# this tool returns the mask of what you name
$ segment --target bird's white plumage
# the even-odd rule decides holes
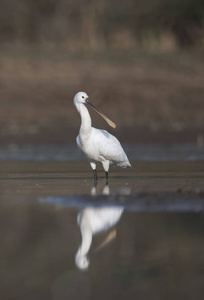
[[[88,111],[85,105],[87,103],[93,106],[93,104],[91,103],[87,94],[83,92],[80,92],[75,95],[74,99],[74,103],[81,117],[81,125],[79,133],[76,140],[78,146],[84,153],[87,157],[91,165],[92,169],[96,169],[96,163],[101,162],[106,172],[108,172],[110,164],[120,166],[124,168],[131,167],[131,166],[126,154],[117,138],[112,135],[105,130],[97,129],[91,126],[91,119]],[[99,111],[94,107],[95,111],[96,109],[108,123],[112,122]]]
[[[105,130],[101,130],[91,127],[91,130],[90,135],[86,140],[84,144],[83,142],[83,138],[81,138],[80,133],[77,137],[77,144],[79,148],[83,151],[91,163],[92,162],[102,162],[108,160],[110,164],[112,164],[117,165],[122,167],[126,167],[130,166],[129,162],[125,153],[119,141],[112,135],[106,131]]]
[[[92,207],[88,207],[81,211],[78,215],[77,220],[80,227],[82,237],[82,241],[80,246],[75,256],[75,262],[77,266],[81,269],[87,269],[89,265],[89,260],[87,255],[91,246],[92,242],[93,235],[100,232],[105,231],[114,226],[120,219],[123,212],[123,207],[100,207],[96,208]]]

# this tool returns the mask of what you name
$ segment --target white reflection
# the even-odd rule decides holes
[[[110,193],[109,185],[107,182],[103,189],[101,193],[103,195],[109,195]],[[95,185],[91,188],[91,192],[89,193],[93,196],[96,196],[97,194],[97,184],[93,184]]]
[[[98,233],[109,229],[115,225],[120,219],[123,212],[123,207],[111,206],[104,206],[102,207],[88,207],[84,209],[79,212],[77,218],[77,222],[81,232],[82,240],[81,244],[75,256],[75,262],[77,267],[84,270],[88,268],[89,264],[88,253],[90,249],[92,243],[92,239],[93,235]],[[116,237],[116,230],[109,233],[105,240],[95,251],[99,250],[103,247],[114,238]],[[109,186],[105,185],[102,192],[103,195],[109,195]],[[96,195],[96,185],[91,190],[91,195]]]

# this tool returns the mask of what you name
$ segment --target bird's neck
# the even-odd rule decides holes
[[[78,250],[77,255],[78,256],[86,256],[90,248],[92,241],[92,234],[91,229],[87,226],[83,226],[82,224],[81,229],[82,241],[81,245]]]
[[[86,134],[84,133],[89,133],[91,128],[92,122],[91,123],[91,118],[89,113],[88,110],[84,104],[81,104],[77,106],[77,109],[81,117],[81,123],[80,132]]]

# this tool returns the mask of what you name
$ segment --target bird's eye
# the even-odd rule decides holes
[[[83,99],[86,97],[82,96]]]

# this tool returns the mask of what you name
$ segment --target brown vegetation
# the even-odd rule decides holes
[[[19,141],[30,142],[38,141],[45,142],[64,142],[73,141],[79,127],[80,119],[72,101],[74,94],[78,91],[83,90],[87,92],[94,103],[118,125],[116,133],[121,133],[124,140],[138,141],[143,140],[145,132],[154,135],[162,135],[161,140],[168,140],[165,135],[181,137],[185,134],[187,141],[194,140],[203,133],[204,125],[203,113],[204,109],[203,99],[204,91],[204,65],[203,58],[185,53],[152,55],[138,52],[108,53],[95,54],[91,52],[80,57],[63,52],[55,52],[51,53],[22,48],[14,51],[2,51],[1,55],[0,76],[0,102],[1,142],[15,142]],[[93,122],[96,127],[107,128],[105,123],[95,113],[91,111]]]
[[[96,1],[88,0],[83,1],[79,0],[25,0],[11,1],[1,0],[0,21],[0,41],[5,42],[13,42],[18,44],[24,42],[30,42],[45,45],[60,45],[69,50],[77,49],[79,47],[82,49],[130,49],[140,47],[154,48],[171,51],[181,47],[190,47],[203,48],[204,7],[203,0],[153,0],[140,0],[136,1],[132,0],[121,1],[111,0],[100,0]]]
[[[203,115],[204,73],[203,49],[204,7],[203,0],[156,0],[128,1],[100,0],[95,2],[90,0],[29,0],[9,1],[3,0],[1,4],[0,17],[0,40],[1,44],[0,61],[0,126],[0,142],[59,142],[73,141],[78,129],[80,120],[72,103],[73,95],[80,90],[86,91],[97,105],[119,125],[116,130],[123,140],[139,141],[145,138],[148,142],[155,135],[161,140],[182,139],[188,141],[197,139],[202,146],[204,121]],[[104,123],[93,114],[94,125],[104,127]]]

